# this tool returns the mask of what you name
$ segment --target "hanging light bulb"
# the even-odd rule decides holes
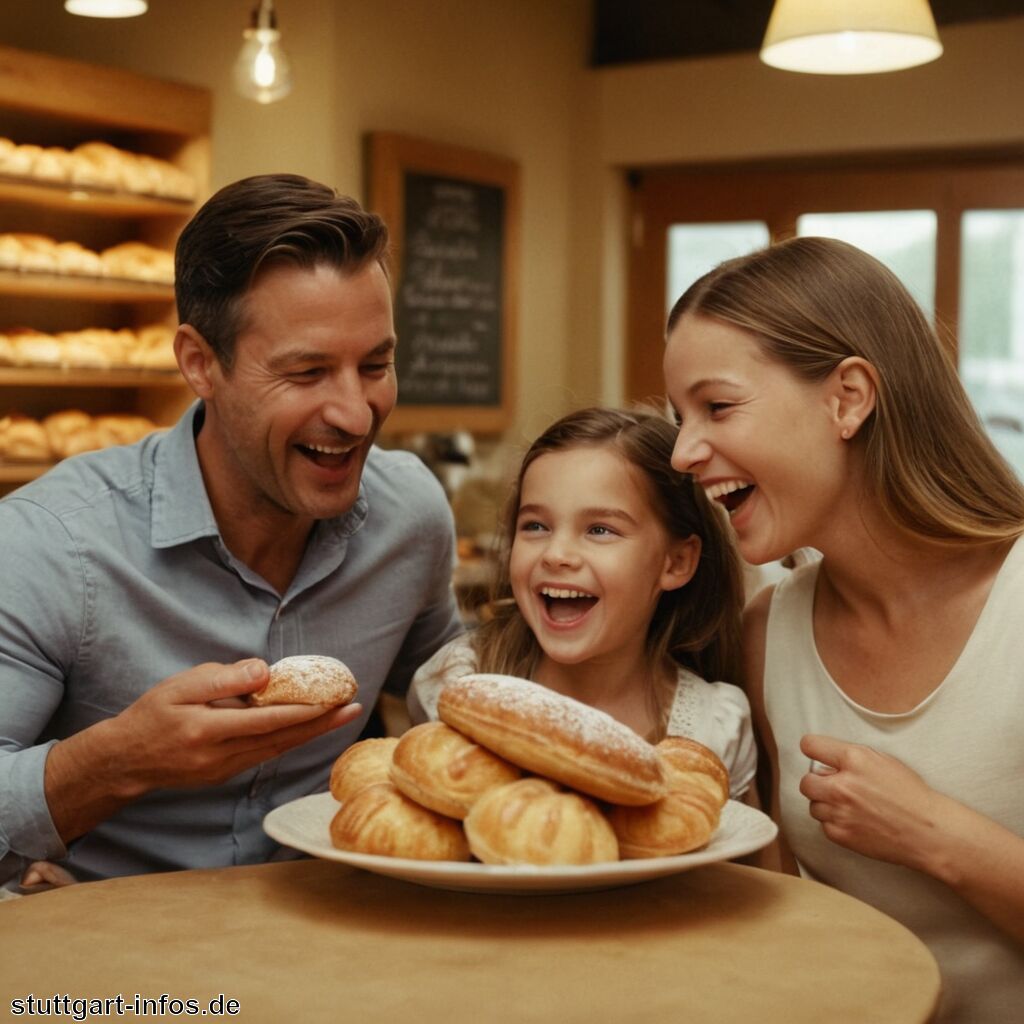
[[[280,46],[280,33],[276,26],[276,16],[272,0],[260,0],[259,5],[252,12],[250,26],[243,31],[244,42],[235,64],[234,75],[236,90],[242,95],[263,104],[271,103],[282,98],[290,92],[292,83],[289,61]]]
[[[855,3],[814,0],[776,0],[769,22],[760,54],[761,60],[768,65],[790,71],[825,74],[860,74],[884,72],[913,67],[937,59],[943,51],[928,0],[859,0]]]
[[[146,13],[148,6],[147,0],[65,0],[64,7],[67,12],[76,15],[103,18],[112,18],[133,17]]]

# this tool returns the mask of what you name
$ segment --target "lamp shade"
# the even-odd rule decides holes
[[[104,18],[117,18],[138,16],[146,12],[148,8],[147,0],[65,0],[64,7],[70,13],[82,16]]]
[[[868,74],[903,69],[926,63],[939,57],[943,51],[928,0],[776,0],[769,22],[760,55],[762,61],[771,66],[790,71],[824,74]]]

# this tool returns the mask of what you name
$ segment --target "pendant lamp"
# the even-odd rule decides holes
[[[869,74],[910,68],[937,59],[943,51],[928,0],[776,0],[760,53],[761,60],[770,66],[791,71],[822,74]]]

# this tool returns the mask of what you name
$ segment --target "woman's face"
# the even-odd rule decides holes
[[[664,362],[667,391],[681,424],[671,463],[676,470],[692,474],[708,495],[727,509],[742,557],[755,565],[778,559],[802,546],[821,546],[822,532],[833,526],[845,484],[844,462],[827,387],[798,378],[784,365],[767,357],[751,333],[711,317],[685,313],[669,335]]]

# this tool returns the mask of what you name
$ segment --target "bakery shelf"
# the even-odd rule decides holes
[[[157,386],[176,387],[183,386],[183,379],[177,370],[161,370],[122,368],[114,369],[88,369],[49,367],[0,367],[0,386],[75,387],[149,387]]]
[[[0,294],[4,295],[101,302],[166,302],[174,299],[174,288],[170,285],[112,279],[103,279],[31,272],[0,270]]]
[[[130,218],[156,216],[186,217],[193,209],[192,202],[125,193],[107,192],[60,183],[38,182],[4,176],[0,176],[0,202],[10,202],[50,209],[99,216]]]
[[[42,475],[52,467],[53,463],[8,463],[0,462],[0,484],[19,484],[28,482]]]

